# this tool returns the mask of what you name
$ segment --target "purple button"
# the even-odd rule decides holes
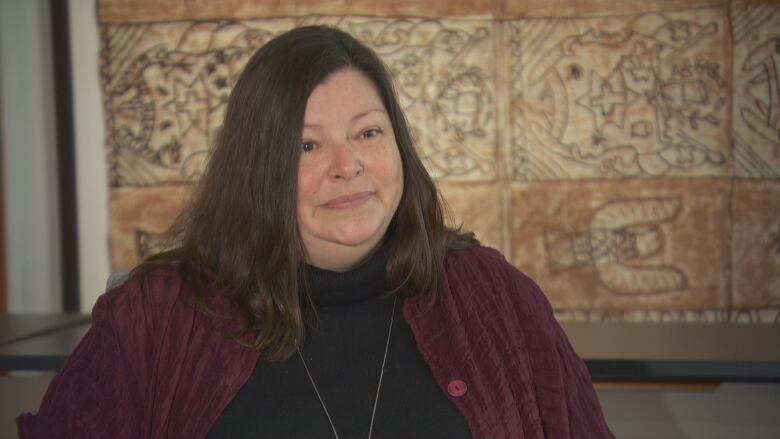
[[[448,383],[447,390],[449,394],[454,397],[460,397],[464,395],[467,391],[467,386],[465,382],[461,380],[453,380]]]

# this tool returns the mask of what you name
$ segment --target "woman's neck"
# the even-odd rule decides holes
[[[314,252],[308,255],[307,263],[312,266],[325,270],[337,272],[344,272],[352,270],[360,265],[373,256],[381,245],[381,241],[378,243],[373,243],[363,246],[348,246],[333,244],[334,245],[321,246]]]

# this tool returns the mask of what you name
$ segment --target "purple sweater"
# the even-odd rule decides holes
[[[220,322],[195,309],[190,293],[173,270],[134,278],[103,295],[94,306],[91,329],[51,383],[37,415],[26,414],[18,417],[19,438],[202,438],[251,374],[259,354],[220,337]],[[402,308],[417,342],[418,348],[443,392],[462,413],[474,439],[547,438],[613,438],[605,422],[584,363],[578,358],[553,316],[550,305],[534,282],[507,263],[499,252],[481,246],[449,253],[445,261],[444,291],[440,300],[430,307],[425,299],[406,299]],[[230,304],[215,288],[204,282],[214,298],[210,306],[218,311],[229,312]]]

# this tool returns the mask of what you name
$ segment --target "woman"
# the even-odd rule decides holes
[[[538,287],[504,260],[498,252],[479,246],[473,235],[446,227],[437,191],[418,157],[386,69],[374,53],[344,32],[324,27],[304,27],[282,34],[259,50],[247,64],[230,97],[221,134],[192,204],[174,224],[172,249],[142,264],[127,282],[101,296],[93,311],[93,327],[51,384],[38,414],[19,417],[20,437],[351,438],[610,438],[585,366],[571,348]]]

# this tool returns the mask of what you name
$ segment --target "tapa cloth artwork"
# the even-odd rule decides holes
[[[391,69],[420,154],[459,221],[542,285],[560,319],[590,321],[780,322],[780,6],[771,2],[686,1],[626,2],[615,0],[565,1],[337,1],[100,0],[99,5],[102,89],[105,112],[107,170],[110,184],[110,243],[113,268],[129,267],[161,248],[161,236],[180,210],[202,172],[221,121],[230,90],[248,57],[274,36],[298,26],[323,23],[344,29],[375,50]]]

